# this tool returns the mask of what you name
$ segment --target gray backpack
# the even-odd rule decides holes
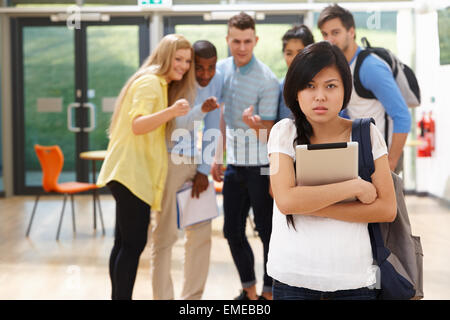
[[[363,87],[360,81],[359,72],[362,63],[367,56],[374,53],[388,64],[393,74],[393,76],[407,105],[412,108],[420,105],[421,101],[421,95],[419,85],[416,77],[412,69],[408,66],[400,61],[399,58],[387,49],[378,47],[372,47],[367,39],[364,36],[361,40],[365,48],[359,54],[356,60],[354,74],[354,85],[356,93],[360,96],[367,99],[376,99],[373,93]]]
[[[423,288],[423,254],[420,237],[412,235],[410,222],[403,192],[403,181],[397,174],[391,172],[394,184],[397,202],[397,215],[395,220],[390,223],[379,223],[381,232],[385,246],[391,251],[391,264],[393,264],[397,271],[404,269],[401,273],[407,280],[414,284],[415,294],[411,299],[421,299],[424,297]]]
[[[362,63],[369,54],[374,54],[380,58],[388,64],[392,72],[393,76],[404,99],[408,107],[412,108],[420,106],[421,100],[421,94],[419,84],[414,72],[409,66],[401,62],[397,56],[387,49],[379,47],[372,47],[366,37],[360,38],[364,48],[359,54],[356,60],[353,79],[354,79],[354,87],[355,91],[360,97],[368,99],[377,99],[373,93],[362,86],[359,75],[359,71]],[[385,111],[385,130],[384,135],[386,143],[388,145],[389,131],[389,123],[387,114]]]
[[[394,183],[397,206],[397,214],[395,220],[389,223],[369,223],[368,226],[372,249],[374,259],[379,268],[380,274],[380,282],[376,285],[380,289],[379,299],[420,299],[424,297],[423,288],[423,253],[420,238],[412,235],[410,222],[404,196],[402,179],[396,174],[391,172],[392,178]],[[364,119],[354,119],[352,129],[352,141],[358,142],[359,156],[359,176],[365,180],[371,182],[371,176],[375,170],[370,137],[370,122],[375,123],[371,117]]]

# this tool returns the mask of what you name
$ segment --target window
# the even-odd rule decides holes
[[[356,40],[359,46],[361,44],[361,38],[365,36],[373,47],[383,47],[388,49],[397,55],[397,12],[388,12],[374,11],[372,12],[352,12],[354,18],[356,29]],[[313,33],[315,41],[323,40],[322,36],[317,27],[318,18],[320,13],[315,13],[314,18]]]
[[[256,22],[256,32],[259,37],[259,41],[254,50],[255,56],[268,66],[269,66],[276,76],[280,79],[284,78],[287,69],[282,52],[282,43],[281,39],[283,35],[293,25],[289,24],[263,24]],[[210,41],[216,46],[219,60],[228,57],[228,50],[225,38],[227,33],[227,24],[217,25],[198,24],[200,25],[176,25],[175,32],[185,35],[187,39],[193,43],[197,40],[206,39]]]

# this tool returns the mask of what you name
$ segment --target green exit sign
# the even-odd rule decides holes
[[[141,6],[171,6],[172,4],[172,0],[138,0],[138,5]]]

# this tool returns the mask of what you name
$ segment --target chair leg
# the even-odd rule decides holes
[[[57,242],[59,239],[60,231],[62,223],[64,212],[65,207],[67,198],[67,194],[64,194],[63,206],[62,209],[60,217],[60,219],[57,232],[56,238]]]
[[[72,216],[72,222],[73,228],[73,232],[76,233],[75,215],[74,202],[74,196],[72,193],[70,196],[71,200]]]
[[[36,197],[34,205],[32,212],[32,213],[27,230],[26,235],[26,237],[28,237],[30,233],[31,228],[34,217],[37,207],[38,202],[40,198],[41,194],[38,194]]]
[[[97,190],[93,190],[93,210],[94,208],[93,214],[93,218],[94,230],[96,230],[96,225],[97,227],[96,222],[96,198]]]
[[[96,192],[96,199],[98,206],[99,210],[99,214],[102,227],[102,234],[105,235],[105,230],[103,216],[101,207],[100,198],[98,192]]]

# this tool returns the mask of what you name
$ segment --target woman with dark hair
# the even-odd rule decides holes
[[[296,55],[304,49],[307,45],[314,43],[314,38],[309,28],[305,25],[294,25],[292,28],[286,31],[282,38],[282,47],[283,55],[288,69]],[[287,107],[284,101],[283,96],[283,89],[285,80],[283,79],[280,84],[280,89],[279,104],[276,122],[282,119],[287,118],[293,118],[291,111]]]
[[[372,251],[367,223],[394,221],[396,214],[395,194],[387,158],[387,149],[382,135],[372,123],[370,130],[375,169],[371,183],[358,179],[318,186],[296,186],[294,167],[295,145],[343,142],[351,141],[352,121],[339,117],[339,113],[348,103],[352,90],[352,79],[348,63],[339,48],[327,42],[319,42],[309,46],[296,56],[287,73],[284,91],[285,102],[293,114],[294,120],[284,119],[272,127],[268,144],[271,174],[270,178],[274,196],[273,227],[271,236],[267,267],[268,273],[274,280],[273,291],[274,299],[376,299],[375,289],[377,266],[373,265]],[[354,196],[358,201],[340,202]]]

